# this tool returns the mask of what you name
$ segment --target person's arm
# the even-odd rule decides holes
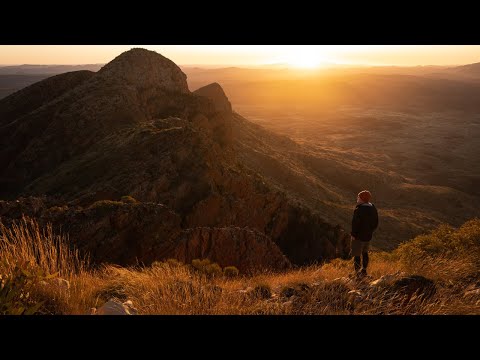
[[[374,208],[373,221],[373,230],[376,230],[378,226],[378,213],[376,208],[374,205],[373,210]]]
[[[359,208],[356,208],[353,215],[352,221],[352,225],[351,236],[356,237],[358,237],[360,229],[360,219]]]

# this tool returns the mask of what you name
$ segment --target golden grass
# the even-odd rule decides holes
[[[70,278],[76,274],[85,271],[88,265],[88,259],[80,255],[77,249],[69,249],[67,236],[54,234],[51,224],[42,229],[35,220],[24,217],[19,223],[14,223],[11,227],[7,227],[0,221],[0,252],[2,261],[1,268],[3,272],[11,272],[19,261],[23,263],[40,269],[49,274],[57,273],[63,278]]]
[[[66,291],[54,286],[43,286],[36,289],[35,298],[46,301],[43,313],[56,314],[88,314],[92,307],[98,307],[111,298],[116,298],[122,301],[131,300],[140,314],[208,314],[215,315],[230,314],[234,315],[249,314],[458,314],[480,314],[480,298],[476,296],[463,297],[468,286],[478,286],[477,269],[473,258],[438,257],[435,261],[426,261],[415,268],[407,267],[390,253],[372,253],[368,281],[347,280],[352,271],[352,262],[338,259],[322,266],[318,265],[300,268],[280,273],[265,272],[250,276],[239,276],[231,278],[220,275],[210,276],[191,267],[173,262],[158,262],[149,267],[137,267],[125,268],[108,264],[96,269],[88,269],[88,262],[79,255],[78,251],[69,249],[66,237],[54,235],[51,227],[41,228],[33,220],[23,219],[20,223],[8,229],[1,224],[0,257],[6,260],[0,268],[3,273],[8,272],[18,261],[26,261],[50,273],[58,272],[60,277],[70,280],[70,289]],[[438,292],[426,300],[422,295],[414,295],[410,298],[401,293],[391,292],[388,287],[378,289],[368,286],[368,282],[387,274],[421,274],[435,281]],[[283,296],[286,288],[297,289],[292,297]],[[263,289],[272,295],[265,298],[256,289]],[[358,290],[361,297],[359,301],[351,291]]]

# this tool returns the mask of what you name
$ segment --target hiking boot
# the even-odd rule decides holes
[[[366,269],[362,269],[358,274],[359,277],[363,277],[362,278],[367,276],[367,272]]]

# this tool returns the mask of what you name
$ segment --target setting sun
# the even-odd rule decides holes
[[[291,49],[293,51],[285,57],[286,63],[293,67],[299,68],[310,69],[316,68],[322,65],[323,59],[317,48],[306,46],[296,46]]]
[[[0,260],[0,315],[118,315],[283,316],[480,315],[480,73],[480,46],[429,45],[136,45],[0,45]],[[71,37],[62,27],[60,39],[61,43]],[[177,37],[174,30],[157,34]],[[202,43],[212,34],[202,31]]]

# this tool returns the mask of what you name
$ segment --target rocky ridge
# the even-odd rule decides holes
[[[187,259],[197,256],[211,256],[213,261],[221,262],[224,256],[243,269],[259,266],[281,268],[290,263],[305,264],[348,255],[348,235],[339,227],[328,224],[313,210],[297,202],[267,179],[263,178],[245,158],[239,143],[244,143],[249,123],[234,112],[220,84],[211,84],[192,93],[188,90],[185,75],[174,63],[157,53],[141,49],[134,49],[120,55],[96,73],[62,74],[33,85],[0,101],[0,166],[1,197],[8,200],[0,203],[1,221],[10,221],[25,213],[56,224],[70,233],[71,240],[82,249],[91,253],[94,261],[127,264],[138,262],[147,263],[173,255]],[[250,151],[263,146],[265,139],[248,139]],[[48,93],[56,89],[59,94],[35,96],[38,87]],[[127,195],[135,199],[136,204],[125,204],[120,200]],[[285,137],[281,142],[287,146],[296,146]],[[73,86],[60,88],[55,85],[70,82]],[[232,246],[238,249],[242,255],[234,254]]]

